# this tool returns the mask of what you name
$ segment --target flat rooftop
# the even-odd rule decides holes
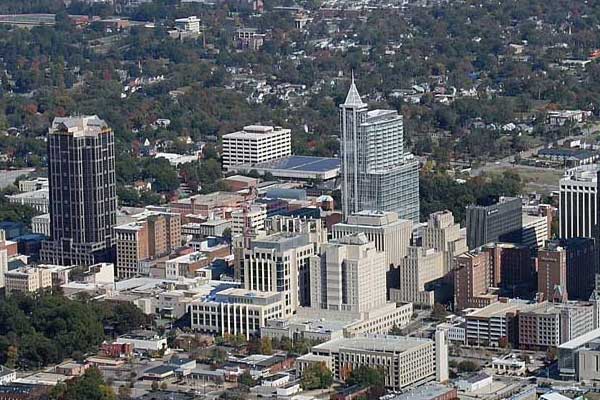
[[[574,350],[582,346],[595,339],[600,338],[600,327],[578,337],[574,339],[559,345],[559,349],[563,349]]]
[[[496,302],[489,305],[483,308],[478,309],[466,315],[469,318],[488,318],[499,315],[504,315],[509,312],[518,311],[525,311],[532,308],[536,306],[536,304],[529,301],[521,300],[514,300],[507,302]]]
[[[437,384],[429,384],[408,391],[391,399],[392,400],[425,400],[436,399],[445,394],[454,390],[453,388]]]
[[[341,161],[339,158],[316,157],[310,156],[289,156],[286,157],[254,165],[256,167],[266,169],[271,169],[304,172],[327,172],[325,171],[340,169]]]
[[[317,351],[321,350],[336,353],[341,349],[374,351],[383,352],[403,352],[422,345],[433,343],[431,340],[404,336],[372,335],[359,337],[335,339],[318,345],[312,348]]]

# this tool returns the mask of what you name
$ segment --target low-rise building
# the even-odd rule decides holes
[[[561,344],[569,341],[587,333],[593,330],[596,310],[592,303],[582,302],[570,302],[562,304],[543,302],[519,314],[519,336],[518,340],[521,348],[542,348],[557,347]]]
[[[52,272],[45,268],[39,268],[27,266],[5,272],[5,286],[6,294],[9,295],[16,292],[25,293],[33,293],[45,289],[50,289],[52,286]]]
[[[492,368],[494,373],[502,375],[524,375],[526,372],[526,362],[520,359],[514,354],[509,354],[502,357],[496,357],[492,358]]]
[[[473,392],[492,385],[493,378],[484,372],[480,372],[464,379],[461,379],[456,382],[456,387],[460,390],[466,392]]]
[[[160,352],[158,351],[168,350],[167,339],[159,335],[155,332],[151,331],[136,331],[129,334],[123,335],[117,338],[116,343],[123,344],[132,344],[135,351],[148,352]]]
[[[440,380],[437,374],[445,372],[437,370],[436,365],[445,365],[447,375],[447,343],[436,343],[432,340],[409,337],[372,335],[350,338],[336,339],[313,347],[310,355],[302,356],[297,359],[298,369],[302,370],[309,364],[315,362],[315,356],[318,356],[316,362],[320,362],[320,357],[325,357],[331,360],[327,363],[332,366],[332,371],[335,378],[343,380],[347,379],[352,370],[362,366],[366,366],[383,369],[385,387],[394,390],[398,390],[430,380]]]
[[[20,193],[12,195],[7,195],[6,197],[10,203],[17,204],[25,205],[33,208],[37,211],[41,213],[48,213],[49,201],[49,189],[46,188],[29,192]]]
[[[0,366],[0,385],[4,385],[8,384],[12,382],[16,379],[16,371],[12,369],[8,368],[4,366]]]
[[[458,399],[457,391],[455,388],[436,384],[427,384],[407,391],[390,399],[393,400],[453,400]]]
[[[566,380],[585,381],[600,381],[600,327],[577,337],[558,346],[558,365],[561,378]]]
[[[282,318],[286,309],[282,292],[267,292],[255,291],[237,288],[230,288],[221,291],[205,299],[192,302],[189,307],[192,329],[200,331],[219,335],[230,334],[243,334],[248,340],[252,336],[256,336],[260,333],[260,329],[265,326],[267,320]]]

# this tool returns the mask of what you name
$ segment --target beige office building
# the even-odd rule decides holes
[[[52,272],[48,269],[25,266],[5,273],[5,290],[6,296],[16,292],[25,293],[33,293],[39,290],[53,287],[52,286]]]
[[[362,211],[348,217],[347,222],[336,224],[332,227],[332,238],[337,239],[350,234],[364,233],[369,241],[374,241],[376,250],[381,252],[385,252],[386,257],[385,262],[388,267],[391,265],[398,266],[407,254],[412,234],[412,221],[399,219],[397,214],[393,212]]]
[[[310,269],[310,288],[311,306],[317,308],[336,311],[367,312],[386,304],[386,273],[388,269],[385,263],[385,253],[376,250],[374,243],[369,241],[364,233],[357,233],[333,241],[323,246],[323,254],[312,258]]]
[[[250,235],[255,236],[261,233],[265,230],[265,221],[267,217],[267,211],[265,206],[259,205],[251,205],[247,211],[240,209],[231,213],[232,220],[231,227],[231,231],[232,235],[243,235],[245,230],[248,229]]]
[[[309,354],[298,358],[296,362],[300,371],[304,370],[311,363],[324,361],[331,366],[334,377],[343,381],[349,377],[351,371],[362,366],[366,366],[383,370],[385,388],[393,390],[400,390],[409,386],[418,385],[430,380],[438,379],[443,381],[447,380],[447,343],[443,340],[437,340],[438,347],[433,340],[399,336],[372,335],[349,338],[336,339],[314,346]]]
[[[279,127],[255,125],[246,126],[240,131],[224,135],[222,139],[223,141],[223,166],[224,170],[231,170],[234,166],[244,164],[252,165],[268,161],[282,158],[291,155],[291,130]]]
[[[445,274],[454,269],[453,265],[454,257],[462,254],[468,251],[466,238],[461,235],[460,230],[460,225],[454,221],[453,213],[447,210],[433,213],[429,215],[427,226],[423,228],[422,235],[422,246],[427,249],[432,248],[443,253],[443,268]]]
[[[444,276],[444,254],[432,248],[426,249],[422,247],[414,247],[410,246],[408,250],[408,254],[403,260],[399,267],[399,289],[390,289],[390,297],[392,301],[401,302],[411,302],[417,305],[431,307],[434,305],[435,299],[434,292],[426,289],[426,285],[431,282],[438,280]]]
[[[248,339],[252,336],[257,336],[268,320],[283,318],[286,307],[283,293],[273,292],[259,292],[236,288],[229,288],[219,292],[211,299],[198,300],[190,303],[189,309],[191,316],[191,328],[198,331],[219,335],[231,334],[235,335],[239,334],[243,335]]]
[[[292,315],[300,305],[306,305],[310,304],[309,283],[310,259],[314,253],[314,247],[307,234],[297,234],[284,232],[257,238],[251,240],[249,247],[245,248],[239,248],[235,254],[240,256],[236,263],[237,274],[245,289],[254,291],[279,292],[283,294],[285,306],[284,316]]]

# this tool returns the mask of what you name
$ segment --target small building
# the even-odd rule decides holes
[[[149,369],[145,371],[143,375],[143,379],[148,380],[163,381],[169,378],[174,377],[175,373],[176,367],[171,365],[160,365]]]
[[[74,377],[78,376],[82,376],[85,372],[90,366],[90,364],[85,364],[73,362],[68,363],[64,363],[59,365],[55,368],[55,373],[67,376],[72,376]]]
[[[526,371],[526,365],[525,361],[518,359],[515,354],[509,354],[502,357],[496,358],[495,356],[492,360],[492,368],[496,374],[515,375],[524,375]]]
[[[466,392],[473,392],[486,387],[491,386],[493,381],[492,377],[482,371],[469,377],[465,379],[458,380],[456,383],[456,387],[460,390]]]
[[[167,339],[152,331],[137,331],[119,337],[115,342],[122,344],[128,343],[133,345],[135,351],[148,352],[156,352],[168,349]]]

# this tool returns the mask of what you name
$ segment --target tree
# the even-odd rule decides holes
[[[220,365],[226,362],[228,357],[227,352],[224,350],[217,347],[216,347],[211,350],[210,354],[210,358],[213,362],[216,365]]]
[[[347,380],[348,385],[359,385],[363,387],[369,387],[373,386],[378,387],[383,387],[385,384],[384,374],[382,369],[365,366],[361,366],[351,371],[349,378]]]
[[[394,325],[391,330],[390,330],[388,334],[391,335],[397,336],[401,336],[402,334],[402,329],[398,326],[395,323]]]
[[[151,385],[151,390],[154,391],[158,391],[159,387],[159,386],[158,382],[154,381],[153,381]]]
[[[121,385],[118,390],[118,399],[121,400],[128,400],[131,398],[132,392],[131,388],[127,386]]]
[[[83,376],[69,381],[65,384],[60,384],[54,387],[50,393],[50,400],[116,400],[115,392],[107,385],[103,379],[102,374],[97,368],[89,368]]]
[[[160,389],[164,391],[168,388],[168,384],[166,382],[162,382],[160,386]]]
[[[431,316],[431,318],[441,321],[448,315],[448,313],[446,309],[442,304],[436,303],[435,303],[432,309]]]
[[[311,365],[304,370],[302,374],[301,385],[304,390],[324,389],[331,386],[333,382],[333,375],[324,362],[320,362]]]
[[[271,338],[267,337],[263,337],[262,339],[261,337],[261,354],[267,355],[271,355],[273,352]]]
[[[247,387],[251,387],[255,386],[256,383],[254,379],[248,371],[245,371],[240,377],[238,383],[239,381],[239,384]]]
[[[473,361],[469,360],[464,360],[458,363],[457,367],[459,372],[474,372],[480,369],[480,368],[479,364]]]

